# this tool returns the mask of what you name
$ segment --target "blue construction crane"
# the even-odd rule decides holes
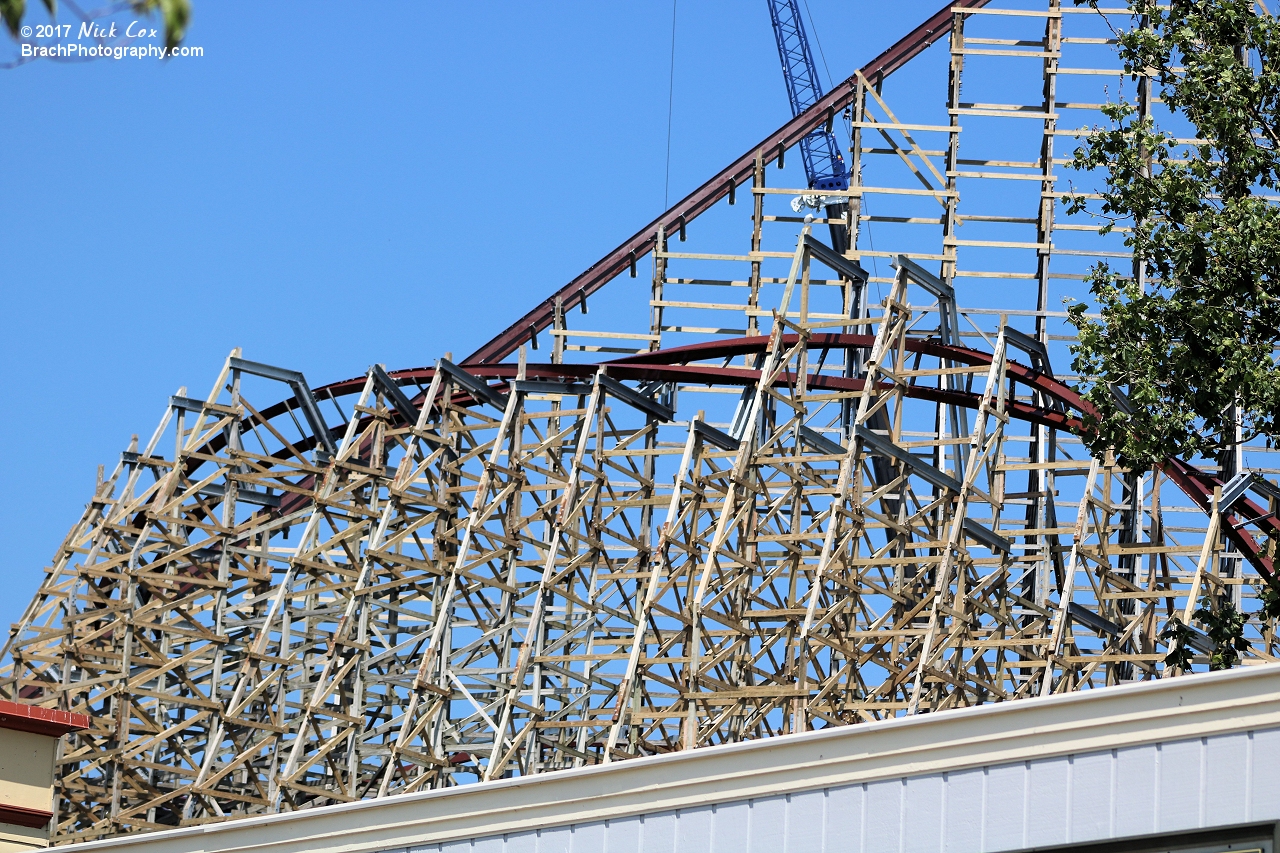
[[[796,0],[768,0],[770,12],[793,116],[799,114],[817,102],[824,95]],[[820,192],[847,190],[849,185],[848,171],[836,140],[828,125],[827,129],[816,129],[801,139],[800,146],[810,189]]]

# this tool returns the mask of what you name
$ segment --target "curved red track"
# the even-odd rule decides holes
[[[724,367],[698,363],[766,352],[770,342],[769,336],[724,339],[631,356],[597,364],[527,364],[524,373],[530,379],[588,378],[602,368],[614,379],[640,381],[665,381],[694,384],[747,386],[760,381],[760,371],[744,367]],[[1095,413],[1093,407],[1070,385],[1009,360],[1006,372],[1013,380],[1064,404],[1064,408],[1043,408],[1019,401],[1010,401],[1009,412],[1015,418],[1080,434],[1085,416]],[[1254,525],[1272,537],[1280,536],[1280,519],[1246,496],[1222,513],[1223,532],[1266,579],[1275,576],[1275,563],[1247,526]],[[1222,486],[1222,480],[1180,459],[1169,458],[1162,467],[1163,472],[1206,513],[1212,512],[1214,488]],[[909,338],[904,341],[905,350],[972,366],[989,365],[993,357],[987,353],[930,339]],[[981,400],[977,394],[908,383],[903,390],[910,397],[975,409]],[[811,350],[836,349],[867,349],[875,342],[871,335],[827,333],[810,335],[807,346]],[[467,369],[475,375],[503,385],[517,377],[517,364],[472,365]],[[809,387],[851,391],[863,389],[863,379],[812,375],[806,380]],[[425,384],[434,376],[435,368],[413,368],[389,373],[399,384]],[[324,386],[316,391],[342,396],[359,392],[366,379],[359,377]],[[263,411],[264,418],[276,417],[292,407],[292,398]],[[795,374],[783,372],[773,384],[784,387],[795,380]],[[782,335],[783,346],[795,346],[798,335]],[[287,500],[281,511],[297,509]]]

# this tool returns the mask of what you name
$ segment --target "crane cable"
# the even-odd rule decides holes
[[[805,12],[809,20],[809,29],[812,33],[827,77],[828,90],[833,87],[831,73],[820,41],[820,37],[807,0],[802,0]],[[865,231],[870,249],[874,253],[874,244],[871,232],[871,223],[867,221]],[[873,277],[879,278],[877,260],[874,254],[869,258],[873,267]],[[852,120],[846,113],[845,122],[847,132],[852,138]],[[877,281],[875,285],[879,298],[883,299],[881,284]],[[867,204],[864,198],[861,205],[866,212]]]
[[[672,1],[672,14],[668,102],[666,157],[664,183],[664,196],[663,211],[667,210],[669,206],[669,186],[671,151],[674,71],[675,59],[677,0]]]
[[[809,9],[808,0],[802,0],[804,6],[805,12],[809,19],[809,30],[813,33],[827,78],[827,86],[828,92],[833,86],[832,77],[820,42],[820,38],[812,16],[811,10]]]

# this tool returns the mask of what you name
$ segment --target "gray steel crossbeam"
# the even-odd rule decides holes
[[[585,395],[591,393],[592,387],[589,383],[544,380],[513,380],[510,384],[512,390],[520,393]]]
[[[280,506],[281,499],[279,495],[275,495],[260,491],[243,488],[236,488],[236,501],[266,507],[276,508]],[[199,494],[211,497],[224,498],[226,493],[225,486],[218,484],[209,484],[200,489]]]
[[[665,422],[671,422],[674,418],[674,412],[671,408],[641,394],[602,373],[597,375],[597,380],[606,390],[610,394],[635,408],[643,411]]]
[[[143,457],[141,453],[134,451],[121,451],[121,462],[126,465],[143,465],[157,471],[168,470],[165,466],[160,465],[153,461],[143,461]]]
[[[1186,639],[1187,646],[1206,655],[1211,654],[1216,650],[1216,646],[1206,633],[1192,626],[1188,626],[1188,633]]]
[[[437,369],[445,372],[478,401],[486,403],[501,411],[506,409],[507,401],[507,396],[497,393],[486,383],[447,359],[440,358],[437,364]]]
[[[728,434],[699,420],[694,422],[694,431],[712,444],[726,451],[736,451],[739,446],[739,441]]]
[[[1255,472],[1254,478],[1251,485],[1258,493],[1280,501],[1280,487],[1268,480],[1261,474]]]
[[[301,372],[235,357],[230,359],[231,369],[290,384],[304,380]]]
[[[290,385],[312,430],[313,435],[330,457],[336,455],[337,448],[320,412],[318,404],[310,390],[302,372],[233,357],[229,363],[230,369],[282,382]]]
[[[203,410],[205,405],[205,401],[178,395],[174,395],[170,397],[170,406],[190,411],[198,412]]]
[[[859,282],[865,284],[868,280],[868,273],[856,263],[847,259],[811,235],[805,235],[804,242],[811,255],[846,279]]]
[[[859,425],[855,427],[855,436],[860,439],[877,454],[895,459],[912,468],[918,476],[933,485],[957,493],[962,492],[962,486],[959,481],[907,451],[879,436],[864,426]]]
[[[1068,615],[1076,621],[1092,629],[1096,632],[1117,636],[1122,632],[1122,628],[1112,621],[1092,612],[1075,602],[1070,602],[1067,607]]]
[[[1006,326],[1004,332],[1006,343],[1026,353],[1031,360],[1031,367],[1041,373],[1052,376],[1053,374],[1047,349],[1042,342],[1016,329]]]
[[[391,402],[393,406],[407,424],[412,425],[416,424],[420,413],[391,377],[386,372],[381,365],[375,365],[370,368],[371,375],[376,383]]]
[[[1246,494],[1253,485],[1254,477],[1253,473],[1248,471],[1240,471],[1221,487],[1221,496],[1218,503],[1218,511],[1223,512],[1229,509],[1232,505]]]
[[[801,440],[820,452],[830,455],[841,455],[845,454],[845,448],[837,442],[827,438],[809,427],[801,425],[798,430]]]
[[[898,254],[894,262],[894,266],[907,272],[910,279],[927,290],[939,300],[948,300],[954,307],[954,291],[952,287],[903,254]]]
[[[993,551],[998,551],[1011,555],[1012,548],[1009,540],[970,518],[966,518],[963,522],[963,529],[967,534]]]

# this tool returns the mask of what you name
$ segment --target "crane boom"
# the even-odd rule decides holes
[[[796,0],[768,0],[770,12],[793,116],[798,115],[819,101],[824,93],[817,72]],[[818,191],[847,190],[849,185],[848,171],[829,122],[825,128],[817,128],[802,138],[800,144],[809,188]]]

